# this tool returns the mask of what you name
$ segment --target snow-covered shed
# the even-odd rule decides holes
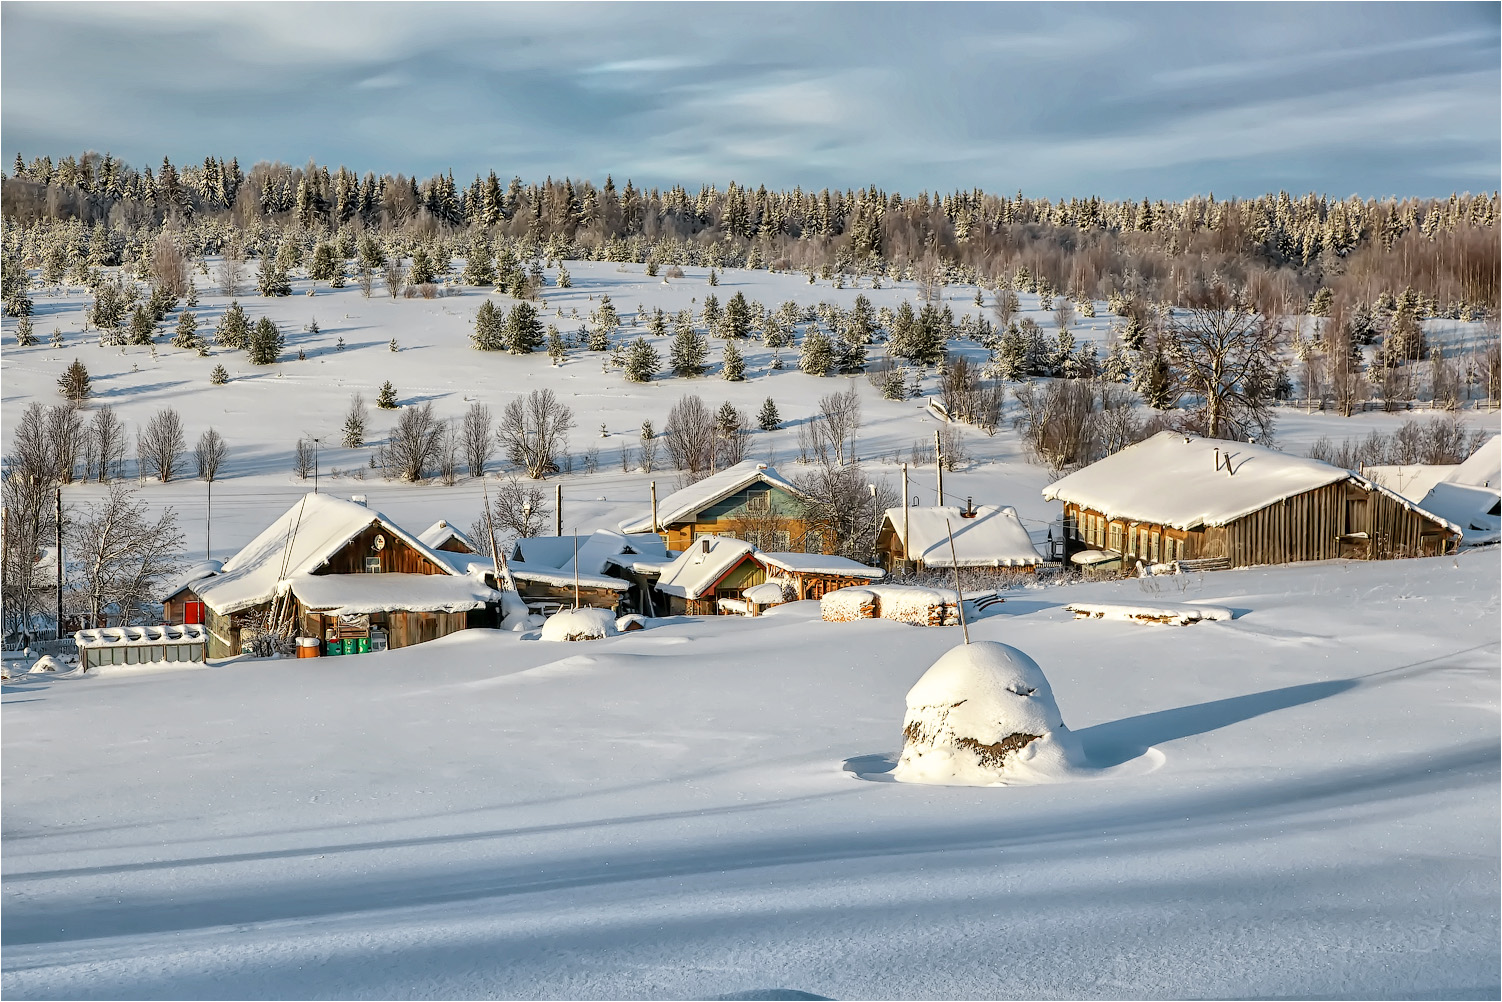
[[[753,557],[764,567],[767,582],[781,585],[785,592],[790,591],[795,600],[817,600],[829,591],[868,583],[886,576],[881,568],[868,566],[843,556],[789,552],[757,552]]]
[[[628,598],[633,582],[628,574],[622,572],[618,562],[642,556],[652,559],[666,560],[667,552],[661,537],[651,533],[625,534],[608,530],[598,530],[587,536],[556,536],[520,538],[512,542],[508,559],[512,574],[525,601],[537,611],[549,612],[561,605],[573,605],[576,585],[580,605],[617,611]]]
[[[995,570],[999,572],[1034,572],[1043,561],[1014,507],[968,504],[964,509],[957,506],[897,507],[885,511],[877,540],[877,549],[885,568],[900,567],[904,560],[912,562],[918,570],[959,567]],[[950,532],[953,536],[953,555],[950,546]]]
[[[699,535],[730,535],[752,541],[766,550],[783,551],[798,549],[810,552],[827,552],[834,540],[826,540],[801,517],[802,491],[766,464],[747,460],[683,488],[659,500],[655,516],[650,508],[620,524],[623,533],[658,532],[671,550],[687,550]]]
[[[1122,554],[1125,562],[1205,561],[1204,566],[1241,566],[1336,558],[1378,559],[1443,553],[1452,550],[1459,537],[1459,527],[1355,473],[1314,459],[1292,456],[1260,445],[1217,440],[1165,431],[1064,477],[1043,489],[1044,499],[1062,501],[1068,553],[1090,548]]]
[[[480,554],[489,550],[482,551],[479,545],[466,534],[446,520],[440,519],[418,536],[421,542],[433,550],[466,554]]]
[[[751,543],[731,537],[706,535],[698,538],[694,544],[661,569],[655,585],[654,606],[658,614],[714,615],[721,611],[720,599],[740,599],[745,589],[766,583],[766,569],[756,558],[756,548]]]
[[[243,632],[271,628],[320,639],[384,638],[391,648],[428,641],[490,620],[487,607],[500,597],[480,579],[470,576],[389,518],[358,503],[323,493],[308,493],[211,575],[186,583],[167,601],[174,602],[190,593],[203,603],[208,634],[208,657],[239,655]]]

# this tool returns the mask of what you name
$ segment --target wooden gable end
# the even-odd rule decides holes
[[[332,554],[326,562],[312,572],[317,575],[330,574],[387,573],[442,574],[450,573],[402,539],[388,527],[373,519],[372,523]]]

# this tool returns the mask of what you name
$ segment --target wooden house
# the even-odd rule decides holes
[[[687,551],[701,535],[728,535],[743,539],[769,551],[830,552],[834,541],[825,538],[801,516],[802,491],[765,464],[748,460],[681,489],[658,501],[655,514],[649,509],[620,525],[622,533],[660,533],[670,550]]]
[[[889,571],[902,568],[904,564],[919,572],[938,569],[947,570],[957,565],[963,569],[993,570],[999,575],[1032,574],[1043,561],[1013,507],[968,504],[964,509],[956,506],[899,507],[886,510],[877,538],[877,552],[884,567]]]
[[[767,579],[766,568],[756,558],[756,549],[750,542],[725,536],[702,535],[697,538],[694,545],[660,567],[653,587],[655,615],[715,615],[724,611],[719,600],[739,600],[746,589],[765,583]]]
[[[479,577],[468,574],[387,517],[353,501],[314,492],[304,497],[225,563],[219,572],[184,584],[165,600],[169,609],[202,602],[210,659],[238,655],[251,635],[268,627],[323,641],[355,641],[360,649],[409,646],[489,622],[499,595]]]
[[[1070,554],[1089,549],[1121,555],[1123,565],[1186,562],[1203,567],[1226,567],[1336,558],[1378,559],[1452,552],[1460,536],[1459,527],[1353,472],[1258,445],[1206,439],[1165,431],[1052,483],[1042,491],[1045,499],[1063,502],[1066,546]]]

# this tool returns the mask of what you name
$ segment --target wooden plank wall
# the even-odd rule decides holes
[[[314,574],[365,573],[365,557],[378,556],[381,562],[381,573],[411,573],[430,574],[447,573],[385,527],[375,524],[368,527],[333,555],[325,565],[315,570]],[[373,547],[376,535],[385,535],[385,546],[378,551]]]

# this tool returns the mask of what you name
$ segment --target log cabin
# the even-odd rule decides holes
[[[1120,556],[1122,565],[1173,563],[1209,569],[1337,558],[1378,559],[1451,553],[1461,535],[1458,527],[1354,472],[1254,444],[1215,440],[1166,431],[1070,474],[1043,489],[1044,499],[1062,502],[1067,556],[1091,549]]]
[[[699,537],[707,535],[728,535],[743,539],[769,551],[831,552],[835,541],[826,538],[801,515],[805,493],[766,464],[747,460],[677,491],[658,501],[655,514],[650,508],[638,516],[620,523],[622,533],[658,532],[672,551],[688,551]]]
[[[168,611],[200,603],[208,634],[208,658],[223,658],[241,654],[243,641],[269,625],[326,643],[325,651],[402,647],[435,639],[477,625],[490,625],[500,595],[483,580],[462,570],[392,520],[361,503],[310,492],[211,575],[183,584],[164,603]]]

